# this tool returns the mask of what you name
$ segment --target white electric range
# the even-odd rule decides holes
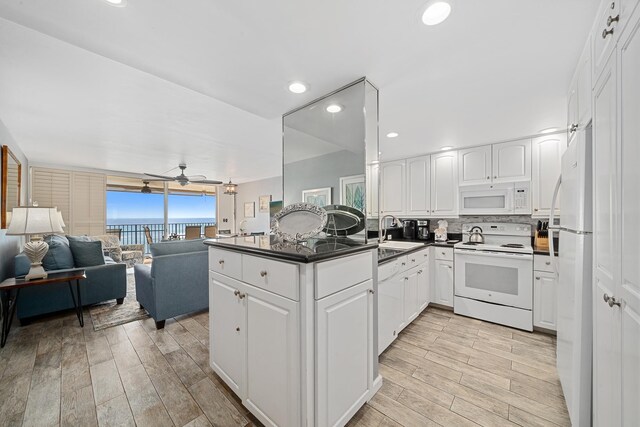
[[[533,250],[531,246],[531,225],[510,223],[471,223],[463,225],[463,240],[454,246],[455,285],[454,308],[455,313],[525,330],[532,331],[533,327],[532,305],[533,301]],[[484,244],[469,243],[469,237],[474,226],[480,228],[485,240]]]

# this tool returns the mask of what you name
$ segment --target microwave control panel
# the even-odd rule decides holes
[[[528,185],[522,185],[520,184],[515,186],[514,193],[514,209],[515,213],[531,213],[530,202],[530,193]]]

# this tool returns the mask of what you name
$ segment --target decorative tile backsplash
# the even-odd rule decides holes
[[[462,233],[462,225],[466,223],[487,222],[496,222],[513,223],[530,224],[532,227],[532,236],[535,231],[537,223],[539,219],[524,215],[498,215],[492,216],[485,215],[481,216],[462,216],[458,218],[444,218],[448,223],[448,232],[453,233]],[[433,231],[438,227],[438,218],[434,219],[431,219],[430,226],[430,230]],[[544,218],[540,219],[544,221]]]

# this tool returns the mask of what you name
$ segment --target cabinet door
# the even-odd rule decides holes
[[[366,184],[367,191],[365,196],[367,209],[367,218],[378,218],[379,214],[379,196],[378,198],[379,190],[379,164],[367,165]]]
[[[380,354],[395,340],[400,330],[399,327],[403,323],[402,316],[403,316],[404,292],[403,282],[398,281],[397,276],[383,281],[378,284],[378,354]]]
[[[459,185],[487,184],[491,182],[491,145],[476,147],[458,151],[458,161]]]
[[[414,216],[425,216],[430,215],[431,210],[430,191],[430,156],[423,156],[415,158],[406,161],[407,183],[406,215]]]
[[[247,293],[247,384],[245,404],[265,425],[282,426],[298,425],[300,421],[299,414],[300,397],[299,388],[300,380],[299,363],[298,302],[261,290],[252,288]]]
[[[412,322],[419,314],[418,287],[418,276],[417,269],[413,269],[404,276],[404,321],[406,326]]]
[[[435,260],[434,284],[435,294],[434,302],[446,306],[453,307],[453,300],[454,288],[453,290],[454,283],[453,262],[449,261]]]
[[[615,316],[616,310],[612,310],[604,301],[604,295],[616,297],[616,285],[619,279],[618,270],[618,251],[617,232],[619,221],[617,182],[617,116],[616,55],[614,52],[604,68],[594,90],[593,130],[594,134],[593,152],[594,162],[594,260],[594,303],[593,322],[594,326],[593,389],[593,425],[620,425],[620,392],[621,376],[620,367],[619,316]]]
[[[428,257],[426,262],[424,262],[419,268],[417,272],[418,290],[418,298],[419,312],[422,312],[428,305],[430,301],[430,286],[429,273],[430,271]],[[424,252],[428,254],[428,250]]]
[[[387,214],[402,215],[405,211],[405,199],[406,195],[405,178],[405,161],[396,161],[381,164],[380,169],[380,179],[381,183],[380,187],[381,191],[380,198],[381,205],[380,209],[382,214]]]
[[[210,311],[210,364],[213,369],[240,398],[244,398],[245,388],[244,375],[246,335],[245,318],[245,298],[239,298],[238,282],[216,273],[210,273],[209,303]]]
[[[619,26],[620,22],[616,22],[608,23],[610,17],[620,16],[620,0],[606,0],[601,3],[601,7],[592,32],[592,46],[593,52],[592,56],[593,66],[593,79],[594,83],[598,80],[605,68],[609,57],[613,51],[615,47],[617,37],[620,30]]]
[[[536,138],[532,140],[532,163],[533,167],[532,176],[532,198],[533,216],[542,216],[549,217],[551,210],[551,205],[554,189],[561,172],[561,160],[562,154],[566,148],[566,134],[559,134],[550,136]],[[559,203],[557,200],[556,205],[556,215],[559,214]]]
[[[494,183],[523,181],[530,181],[531,177],[531,140],[526,140],[514,141],[492,145],[492,150],[493,162],[492,160],[493,180]]]
[[[534,326],[545,328],[551,330],[556,330],[557,308],[557,285],[554,273],[534,271],[534,287],[533,322]]]
[[[621,245],[620,262],[621,266],[618,296],[622,304],[620,308],[611,308],[620,311],[621,330],[622,408],[622,426],[632,425],[640,420],[640,406],[638,400],[640,389],[640,264],[637,259],[640,252],[640,199],[638,185],[640,181],[640,120],[640,82],[638,78],[640,74],[640,9],[636,9],[628,24],[620,42],[621,131],[620,147],[621,157],[620,178],[621,190],[621,225],[620,229]],[[627,1],[622,7],[627,7]]]
[[[369,280],[360,284],[317,301],[316,306],[317,321],[316,328],[317,343],[323,343],[316,346],[317,351],[316,368],[317,391],[316,400],[317,404],[316,425],[323,426],[344,425],[367,400],[371,386],[373,373],[373,281]]]
[[[585,46],[579,61],[576,73],[577,107],[577,123],[580,128],[584,127],[588,124],[592,117],[591,107],[592,95],[592,80],[591,57],[591,44],[589,40]]]
[[[431,156],[431,207],[433,216],[456,216],[458,213],[458,191],[457,152],[447,152]]]
[[[573,134],[577,128],[578,124],[578,111],[579,107],[578,103],[578,83],[577,70],[576,74],[571,82],[571,83],[567,97],[567,131],[571,134]]]

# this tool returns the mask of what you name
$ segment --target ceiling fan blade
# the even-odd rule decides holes
[[[206,180],[206,176],[202,175],[189,175],[191,176],[187,176],[188,180],[192,182],[195,181]]]
[[[212,184],[216,185],[218,184],[222,184],[222,181],[212,180],[208,180],[204,179],[202,180],[190,180],[190,183],[208,184]]]
[[[148,173],[144,173],[145,175],[156,178],[167,180],[173,180],[176,178],[172,177],[161,175],[152,174]]]
[[[174,179],[170,179],[156,178],[150,178],[152,179],[147,179],[147,181],[152,182],[169,182],[174,181]]]

